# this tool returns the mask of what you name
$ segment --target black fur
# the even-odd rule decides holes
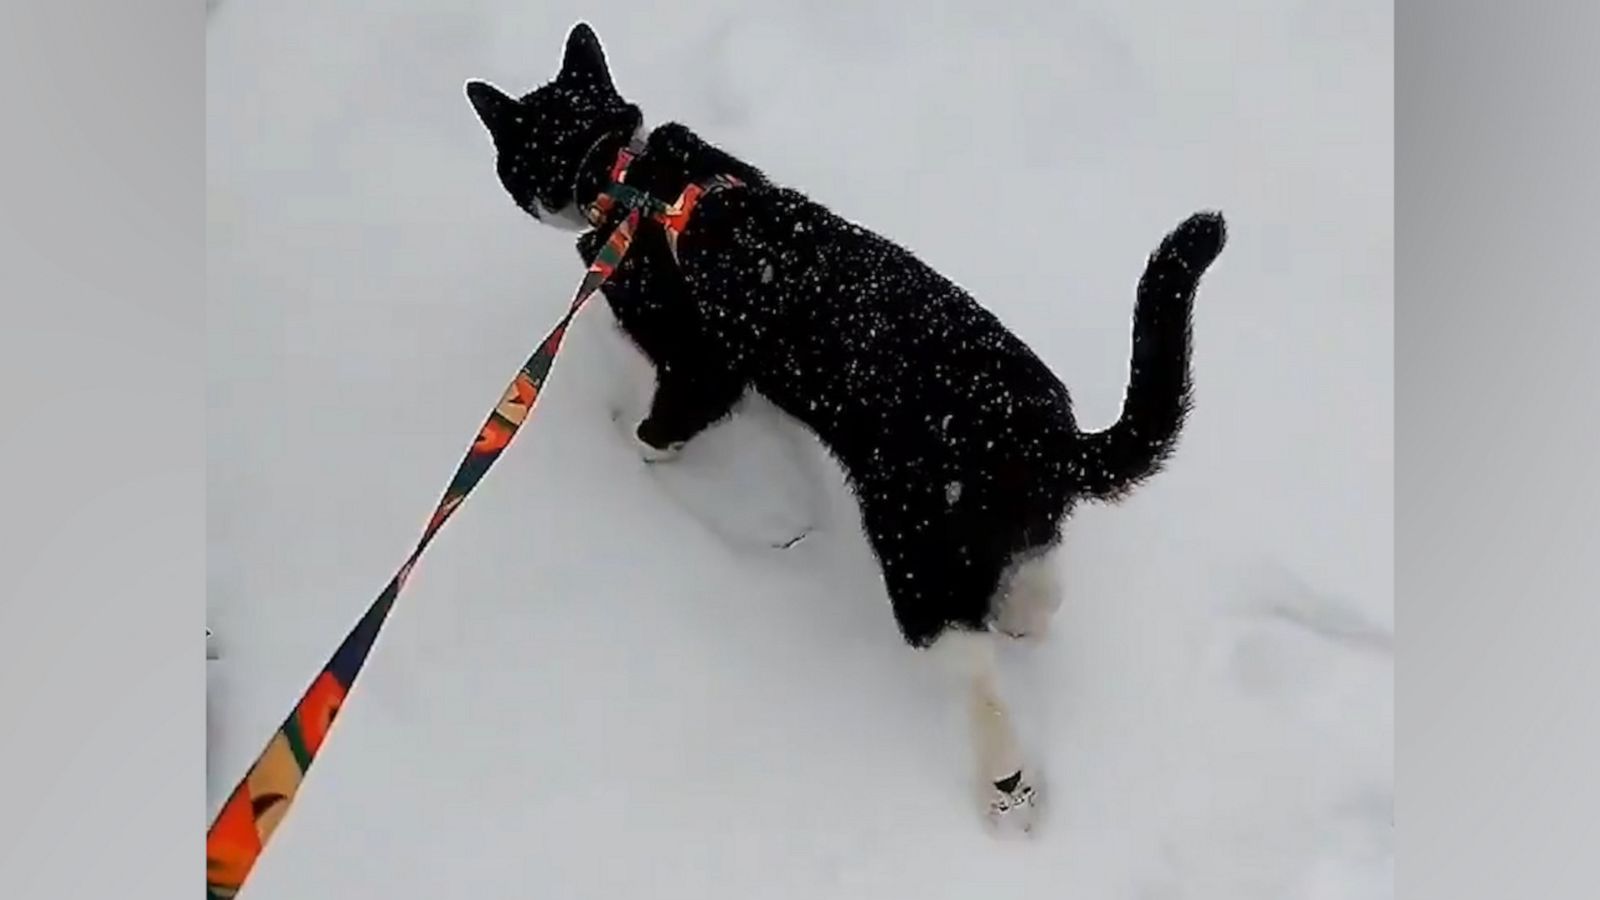
[[[1078,431],[1067,390],[1028,347],[968,294],[889,240],[850,222],[707,143],[681,124],[654,128],[627,181],[669,202],[688,184],[724,172],[748,184],[705,198],[684,232],[674,261],[659,225],[646,225],[604,293],[620,325],[657,367],[657,393],[637,435],[656,448],[686,441],[729,412],[746,389],[754,389],[815,432],[847,472],[885,579],[897,622],[909,644],[925,647],[947,628],[984,629],[992,622],[994,598],[1012,564],[1057,542],[1064,518],[1079,499],[1116,499],[1159,470],[1173,451],[1190,404],[1190,307],[1199,277],[1224,247],[1225,227],[1220,214],[1198,213],[1179,226],[1151,256],[1137,293],[1130,381],[1119,421],[1100,433]],[[467,92],[494,139],[502,183],[519,206],[543,218],[592,201],[605,184],[609,165],[641,121],[639,110],[615,92],[598,39],[581,24],[570,34],[560,75],[517,101],[478,81]],[[590,263],[609,232],[610,222],[577,240],[582,260]]]

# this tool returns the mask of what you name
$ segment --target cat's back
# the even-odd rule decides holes
[[[771,399],[825,431],[852,426],[867,429],[928,427],[932,438],[962,423],[998,436],[1059,434],[1063,439],[1074,430],[1068,392],[1032,350],[972,296],[897,243],[788,188],[763,186],[738,199],[740,226],[730,231],[729,242],[762,286],[749,299],[760,307],[742,310],[768,322],[758,385]]]

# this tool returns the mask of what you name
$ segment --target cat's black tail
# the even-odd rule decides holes
[[[1226,225],[1220,213],[1204,212],[1191,216],[1166,237],[1150,258],[1139,284],[1134,316],[1130,379],[1119,419],[1106,430],[1082,435],[1081,491],[1095,499],[1116,500],[1159,471],[1173,451],[1192,401],[1190,368],[1192,302],[1201,275],[1220,253],[1226,241]]]

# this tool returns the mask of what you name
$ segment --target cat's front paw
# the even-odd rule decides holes
[[[669,461],[679,456],[684,442],[665,442],[655,432],[650,421],[646,419],[638,424],[633,433],[636,446],[641,457],[647,463],[656,463]]]

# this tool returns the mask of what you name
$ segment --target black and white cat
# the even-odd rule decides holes
[[[757,392],[812,431],[841,464],[859,504],[865,531],[882,571],[894,616],[908,644],[948,652],[965,673],[984,809],[994,821],[1030,829],[1038,806],[1037,775],[1022,759],[994,674],[994,640],[1040,632],[1060,602],[1045,555],[1059,543],[1063,521],[1080,500],[1115,500],[1158,471],[1173,451],[1189,407],[1191,306],[1198,280],[1225,245],[1225,225],[1219,213],[1195,214],[1169,234],[1150,258],[1136,295],[1130,380],[1120,418],[1104,432],[1078,430],[1067,390],[1030,349],[974,299],[897,244],[846,220],[672,122],[652,129],[626,175],[626,183],[671,203],[687,184],[728,173],[745,186],[713,193],[700,203],[673,253],[660,226],[647,222],[603,293],[621,328],[656,367],[656,393],[635,434],[651,455],[665,456],[726,415],[747,390]],[[616,154],[640,134],[642,113],[616,91],[597,36],[581,23],[568,35],[562,67],[554,80],[517,99],[476,80],[466,94],[493,138],[501,182],[518,206],[541,221],[577,227],[579,256],[590,264],[617,218],[593,229],[583,214],[606,186]]]

